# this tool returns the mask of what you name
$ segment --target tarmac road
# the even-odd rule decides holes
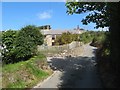
[[[97,48],[87,45],[89,44],[85,45],[84,44],[84,49],[83,53],[79,56],[75,57],[48,57],[48,62],[50,63],[51,67],[51,68],[55,70],[55,72],[50,78],[46,80],[36,87],[37,88],[103,88],[101,81],[97,72],[96,67],[95,54],[94,56],[95,50]]]

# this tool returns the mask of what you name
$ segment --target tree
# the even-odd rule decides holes
[[[0,31],[0,46],[2,43],[2,31]]]
[[[66,5],[67,9],[67,13],[70,14],[75,14],[73,13],[79,14],[89,12],[89,16],[88,14],[85,19],[82,20],[83,24],[87,25],[87,24],[91,22],[96,23],[96,28],[103,27],[101,28],[106,27],[108,27],[110,23],[109,24],[110,20],[110,9],[109,11],[110,7],[110,4],[106,3],[102,2],[104,3],[100,3],[96,2],[97,3],[93,2],[95,3],[91,2],[92,3],[88,2],[81,2],[83,3],[79,2],[67,2]]]
[[[43,44],[43,36],[40,32],[38,28],[34,26],[29,25],[25,27],[20,30],[17,36],[15,43],[15,47],[14,51],[16,52],[14,52],[16,55],[16,57],[15,57],[17,61],[26,60],[33,56],[34,55],[38,54],[37,53],[37,45],[39,45]]]
[[[120,7],[118,2],[104,2],[100,3],[99,1],[99,3],[95,2],[67,2],[66,4],[67,10],[68,8],[67,12],[68,14],[72,14],[74,13],[79,14],[87,12],[91,12],[90,13],[86,18],[82,20],[83,24],[87,25],[87,24],[91,22],[96,23],[96,28],[103,27],[101,28],[105,27],[109,27],[110,35],[110,52],[111,52],[110,54],[111,60],[109,60],[111,64],[111,66],[114,70],[116,75],[117,75],[117,79],[116,80],[120,81],[120,71],[119,67],[120,63],[119,57],[120,55],[119,50],[120,46],[119,41],[118,43],[120,37],[118,36],[120,36],[118,32],[119,32],[120,20],[120,15],[118,14],[119,10]]]
[[[14,42],[16,38],[17,31],[9,30],[2,33],[2,49],[3,47],[2,52],[2,59],[4,63],[8,63],[12,62],[13,56],[12,51],[14,47],[15,47]]]
[[[43,44],[43,36],[40,32],[38,28],[34,26],[29,25],[23,28],[19,31],[7,30],[9,31],[3,32],[2,37],[2,56],[3,62],[7,64],[12,63],[14,63],[22,60],[26,60],[33,56],[34,55],[38,54],[37,53],[37,45],[39,45]]]

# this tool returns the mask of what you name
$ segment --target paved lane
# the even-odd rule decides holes
[[[80,56],[74,57],[59,57],[51,58],[49,57],[48,59],[52,68],[57,71],[56,72],[50,79],[49,79],[44,82],[39,86],[37,87],[42,88],[67,88],[65,87],[70,88],[102,88],[102,85],[97,72],[96,69],[95,54],[94,56],[95,50],[97,48],[92,47],[88,45],[85,45],[84,47],[84,51]]]

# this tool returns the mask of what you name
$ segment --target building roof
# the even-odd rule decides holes
[[[45,35],[60,35],[65,32],[69,32],[73,34],[79,34],[83,32],[83,30],[41,30],[41,33]]]

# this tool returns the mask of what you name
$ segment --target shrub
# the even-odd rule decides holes
[[[2,36],[2,43],[3,41],[2,45],[3,49],[2,50],[2,56],[3,62],[7,64],[16,62],[29,59],[31,57],[37,54],[37,45],[39,45],[43,44],[43,36],[40,32],[38,28],[34,26],[29,25],[23,28],[19,31],[17,31],[9,30],[3,33]]]
[[[79,39],[77,34],[73,34],[69,32],[64,32],[64,34],[63,32],[61,36],[57,36],[55,41],[55,45],[61,45],[71,43],[73,41],[78,41]]]
[[[80,34],[79,38],[80,36],[80,41],[84,43],[85,44],[91,42],[94,36],[95,32],[91,31],[86,31],[88,32],[85,32],[81,34]]]
[[[14,58],[12,51],[14,47],[15,48],[14,42],[16,38],[17,31],[9,30],[7,31],[2,33],[2,49],[3,47],[2,52],[2,57],[3,63],[8,63],[12,62],[12,61]]]
[[[99,31],[97,32],[95,33],[97,34],[95,34],[93,39],[90,45],[97,47],[102,47],[103,45],[106,41],[108,34],[108,32],[100,31],[102,32]]]
[[[15,57],[18,61],[25,60],[29,59],[30,57],[36,55],[37,53],[37,45],[39,45],[43,44],[43,36],[40,32],[38,28],[34,26],[29,25],[25,27],[20,30],[17,36],[15,44],[15,51],[16,57]]]

